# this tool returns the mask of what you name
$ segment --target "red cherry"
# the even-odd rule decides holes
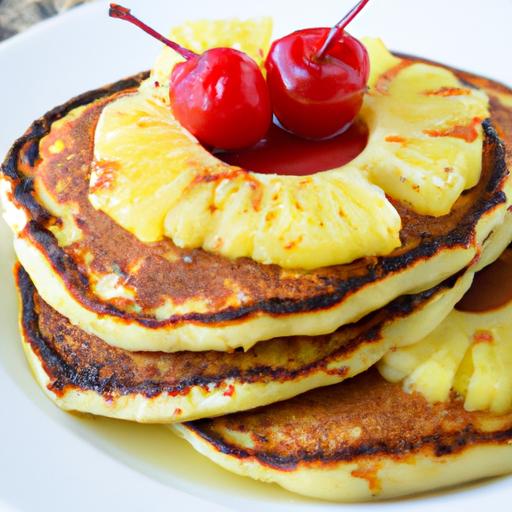
[[[362,0],[333,28],[316,28],[301,30],[288,35],[274,42],[266,59],[267,80],[274,112],[282,125],[288,130],[303,137],[317,139],[331,137],[347,129],[355,118],[361,107],[369,74],[369,59],[366,49],[358,40],[344,32],[344,28],[366,4],[369,0]]]
[[[173,113],[183,126],[192,133],[202,142],[218,148],[227,149],[236,149],[254,145],[267,133],[271,122],[272,114],[267,86],[261,71],[253,59],[238,50],[227,48],[214,48],[193,59],[176,65],[171,73],[170,96]]]
[[[203,144],[227,150],[243,148],[257,143],[267,132],[271,124],[272,114],[267,86],[263,74],[254,60],[240,51],[229,48],[215,48],[198,55],[159,34],[132,15],[130,10],[115,4],[110,4],[110,16],[126,20],[134,24],[176,51],[187,60],[174,66],[170,79],[170,100],[173,113],[179,122]]]

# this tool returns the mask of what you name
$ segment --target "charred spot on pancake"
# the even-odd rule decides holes
[[[29,177],[18,183],[14,190],[14,199],[28,211],[33,220],[30,222],[45,224],[50,220],[51,216],[48,211],[44,209],[34,196],[34,186],[32,177]]]

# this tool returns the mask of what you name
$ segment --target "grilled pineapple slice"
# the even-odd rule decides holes
[[[200,247],[232,257],[250,256],[263,263],[277,263],[284,267],[312,268],[337,263],[340,253],[347,262],[373,252],[386,253],[398,245],[400,218],[381,190],[369,183],[357,168],[347,169],[342,173],[323,173],[304,178],[287,180],[275,175],[256,175],[228,165],[218,160],[200,146],[168,113],[168,108],[154,98],[138,94],[124,97],[108,106],[98,124],[95,145],[96,158],[91,179],[91,202],[114,217],[123,227],[137,234],[140,239],[149,242],[168,236],[180,247]]]
[[[400,245],[401,219],[386,194],[409,205],[421,214],[440,215],[448,213],[461,192],[478,182],[481,170],[482,130],[479,122],[488,115],[486,94],[464,88],[452,73],[440,67],[403,61],[391,55],[379,40],[366,40],[371,62],[370,90],[360,115],[370,128],[367,148],[356,159],[342,167],[306,177],[256,174],[222,163],[205,150],[174,119],[162,93],[161,81],[169,75],[174,57],[165,52],[160,58],[150,78],[136,94],[115,101],[105,107],[97,126],[95,142],[95,162],[91,178],[90,201],[143,241],[150,242],[169,237],[180,247],[205,249],[231,258],[248,257],[265,264],[277,264],[285,268],[309,269],[350,262],[359,257],[387,254]],[[219,30],[203,21],[198,30],[183,28],[175,33],[200,37],[196,50],[215,44],[229,45],[231,35],[208,38]],[[245,40],[246,27],[230,31],[234,38],[244,34],[238,42],[243,50],[246,45],[257,52],[268,45],[269,32],[265,21],[263,27],[250,33],[250,44]],[[177,40],[190,46],[190,40]]]
[[[487,313],[471,313],[454,310],[432,333],[416,344],[399,348],[387,354],[379,364],[379,370],[386,379],[392,382],[402,381],[405,391],[422,393],[430,402],[442,402],[448,400],[453,390],[464,398],[464,406],[467,411],[488,410],[499,415],[512,410],[512,320],[512,302],[504,307]]]
[[[370,92],[366,99],[362,114],[370,126],[372,152],[366,163],[370,181],[379,186],[392,197],[407,203],[420,214],[437,216],[447,214],[462,191],[475,186],[480,177],[483,139],[481,121],[488,117],[488,98],[484,92],[464,87],[452,72],[441,67],[401,60],[391,55],[379,39],[365,39],[364,42],[370,54],[371,72],[369,83]]]

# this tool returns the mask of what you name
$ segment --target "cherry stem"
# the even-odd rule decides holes
[[[346,27],[359,13],[366,5],[370,0],[360,0],[335,26],[331,28],[323,44],[316,57],[317,60],[321,60],[336,41],[340,39],[343,32]]]
[[[127,21],[142,29],[142,30],[174,50],[181,56],[187,60],[196,56],[197,54],[168,39],[132,15],[130,9],[111,2],[109,10],[109,17],[115,18]]]

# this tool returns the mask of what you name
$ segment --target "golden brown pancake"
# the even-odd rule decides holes
[[[111,346],[76,326],[45,303],[35,289],[27,273],[19,265],[15,273],[21,300],[21,327],[24,349],[37,379],[49,397],[64,409],[92,413],[143,422],[175,422],[238,411],[285,399],[316,387],[336,383],[363,371],[376,362],[391,348],[417,341],[441,321],[469,287],[473,276],[472,270],[454,277],[427,291],[398,299],[354,324],[342,327],[332,334],[314,337],[291,337],[266,341],[258,344],[247,352],[239,351],[228,353],[214,351],[169,353],[153,352],[131,352]]]
[[[287,401],[242,413],[172,426],[173,430],[190,442],[197,450],[225,468],[242,475],[277,484],[297,493],[330,500],[355,501],[411,494],[512,471],[512,413],[500,416],[488,413],[465,411],[462,401],[453,396],[449,402],[430,404],[421,395],[404,393],[399,384],[388,383],[373,369],[340,384],[312,391]]]
[[[355,321],[401,295],[427,289],[459,271],[478,256],[483,242],[502,222],[508,205],[505,190],[509,183],[506,163],[512,161],[512,153],[503,147],[512,148],[512,109],[504,105],[499,98],[511,98],[511,91],[500,84],[458,71],[459,78],[485,90],[491,97],[491,119],[484,122],[485,137],[482,174],[479,184],[458,198],[450,214],[437,218],[419,215],[403,204],[395,204],[402,218],[401,247],[385,257],[364,258],[348,264],[307,271],[282,269],[275,265],[261,265],[247,258],[232,260],[200,250],[179,249],[169,240],[145,245],[90,204],[87,198],[95,126],[103,105],[137,87],[146,74],[139,75],[74,99],[37,120],[13,146],[2,167],[8,220],[17,235],[15,244],[18,255],[45,300],[74,323],[112,344],[131,350],[228,350],[240,346],[248,348],[258,341],[282,336],[326,334],[342,325]],[[42,182],[61,215],[53,215],[44,207],[33,187]],[[70,217],[74,226],[73,241],[65,245],[57,240],[62,226],[69,225]],[[100,282],[116,283],[105,293],[96,293]],[[64,150],[56,153],[52,148],[57,139],[63,141]],[[511,237],[509,228],[503,237]],[[72,119],[65,117],[74,110]]]

